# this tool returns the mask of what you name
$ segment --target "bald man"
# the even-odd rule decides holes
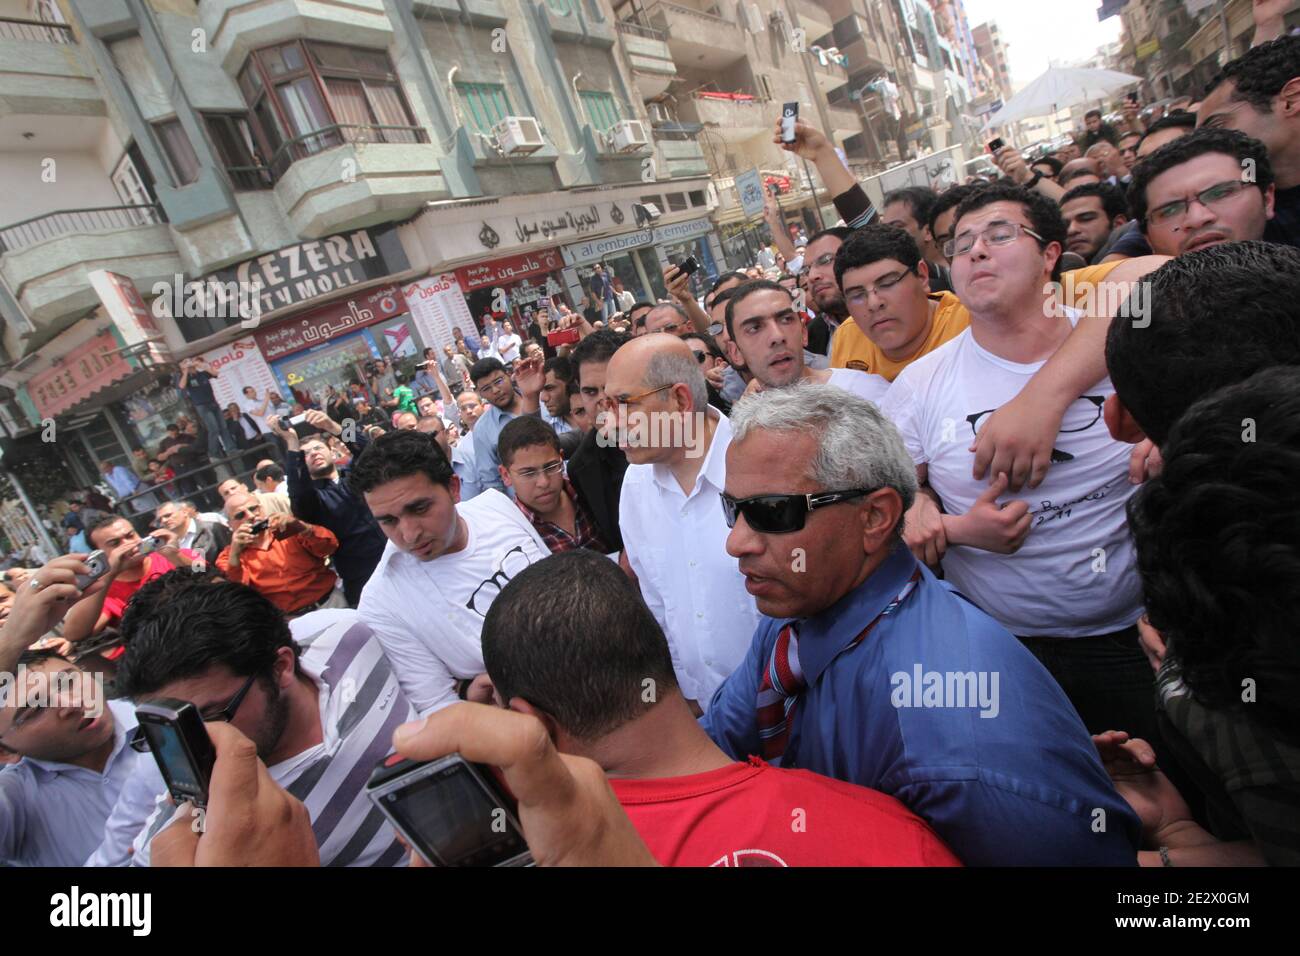
[[[668,332],[677,336],[681,336],[695,329],[690,317],[682,307],[675,303],[660,303],[646,313],[645,322],[645,330],[647,334],[655,332]]]
[[[605,401],[597,422],[607,440],[615,440],[629,461],[620,496],[619,521],[626,556],[648,606],[668,637],[675,673],[684,696],[702,713],[716,690],[747,653],[760,616],[736,563],[726,552],[727,527],[718,501],[725,484],[725,458],[732,433],[727,418],[708,404],[704,373],[689,346],[674,335],[647,334],[621,346],[607,365],[604,389]]]
[[[264,512],[268,514],[278,513],[291,514],[291,507],[287,494],[281,493],[254,492],[243,482],[236,479],[228,479],[217,486],[217,491],[223,502],[227,501],[232,494],[254,494],[261,502]]]
[[[1056,182],[1067,191],[1076,186],[1091,182],[1100,182],[1102,178],[1101,173],[1101,164],[1097,159],[1084,156],[1064,164]]]

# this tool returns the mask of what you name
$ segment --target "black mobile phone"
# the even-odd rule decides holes
[[[988,151],[991,153],[995,153],[1004,147],[1005,143],[1003,139],[998,137],[990,141],[987,145]]]
[[[269,529],[269,518],[262,518],[252,523],[249,527],[249,534],[258,535]]]
[[[431,865],[452,867],[527,866],[533,863],[517,817],[516,803],[488,766],[468,762],[457,753],[428,762],[405,759],[395,753],[375,768],[366,787],[368,796],[399,833]]]
[[[699,263],[692,254],[677,265],[678,271],[683,275],[689,276],[699,269]]]
[[[1138,96],[1135,92],[1131,92],[1126,95],[1126,100],[1131,103],[1136,104],[1138,103]]]
[[[211,776],[216,754],[199,712],[192,703],[175,699],[162,698],[139,704],[136,709],[136,716],[172,798],[178,803],[188,800],[198,807],[206,807]]]
[[[798,102],[786,102],[783,107],[781,123],[782,143],[793,144],[796,140],[796,124],[798,116]]]
[[[75,574],[76,586],[83,591],[95,581],[104,576],[110,570],[107,556],[103,550],[95,550],[88,555],[84,562],[90,569],[90,574]]]

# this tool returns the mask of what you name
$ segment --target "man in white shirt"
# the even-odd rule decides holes
[[[515,333],[510,321],[504,321],[502,325],[502,333],[496,341],[496,348],[501,360],[508,367],[519,360],[522,343],[520,336]]]
[[[231,533],[226,525],[205,521],[194,515],[182,504],[164,501],[155,511],[156,523],[172,535],[170,542],[180,548],[201,552],[209,564],[215,562],[217,555],[231,542]]]
[[[675,671],[685,697],[702,710],[747,652],[759,615],[736,564],[725,551],[727,529],[719,498],[725,484],[725,458],[731,432],[727,418],[707,404],[706,381],[690,347],[675,335],[648,334],[623,345],[608,363],[604,387],[604,421],[596,426],[614,434],[629,462],[619,500],[619,522],[626,557],[637,578],[645,601],[667,635]]]
[[[895,422],[928,490],[909,511],[904,537],[918,554],[941,555],[946,579],[1019,638],[1039,657],[1065,691],[1092,733],[1118,728],[1155,742],[1152,673],[1138,644],[1135,624],[1142,611],[1142,597],[1124,506],[1136,487],[1128,480],[1131,446],[1112,440],[1102,419],[1102,405],[1113,390],[1108,378],[1098,382],[1068,408],[1054,447],[1052,468],[1029,500],[1002,500],[1007,476],[992,476],[991,485],[974,479],[971,444],[984,418],[1012,399],[1067,338],[1081,314],[1058,304],[1053,295],[1066,229],[1057,206],[1036,192],[999,184],[982,188],[959,204],[954,225],[952,276],[956,292],[972,314],[970,328],[902,370],[881,404],[883,413]]]
[[[891,383],[880,376],[850,369],[811,369],[804,362],[809,331],[795,310],[792,296],[784,286],[768,280],[753,280],[734,289],[727,300],[725,319],[728,333],[757,384],[751,383],[750,389],[781,388],[803,381],[833,385],[878,404]]]
[[[0,749],[22,756],[15,765],[0,769],[0,866],[80,866],[101,842],[104,827],[120,791],[141,762],[152,759],[132,750],[128,742],[136,723],[131,705],[103,700],[103,683],[68,660],[48,652],[26,652],[19,658],[13,681],[0,686]]]
[[[393,431],[377,438],[354,462],[350,479],[353,491],[362,497],[389,542],[362,595],[358,611],[379,639],[412,705],[422,716],[455,702],[468,690],[463,686],[484,674],[480,636],[483,620],[496,595],[518,571],[550,554],[546,544],[508,497],[488,488],[471,501],[459,503],[459,482],[446,458],[426,435],[410,431]]]
[[[208,581],[188,575],[168,575],[140,588],[122,622],[128,648],[117,673],[118,686],[136,702],[166,697],[192,702],[206,720],[227,720],[253,741],[272,778],[306,805],[319,847],[322,866],[398,866],[406,857],[392,829],[366,796],[365,783],[374,767],[392,753],[393,730],[415,717],[378,642],[353,611],[315,612],[296,621],[300,642],[273,604],[251,588],[221,580]],[[130,865],[149,866],[151,841],[177,814],[162,795],[134,840]],[[115,820],[139,818],[140,807],[119,801],[107,830],[110,841],[119,830]],[[102,846],[94,862],[122,865],[120,849]]]
[[[259,400],[254,386],[246,386],[243,390],[239,405],[242,415],[251,418],[260,434],[268,434],[271,430],[266,421],[269,412],[270,394]]]

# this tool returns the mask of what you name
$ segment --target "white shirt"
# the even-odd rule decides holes
[[[725,455],[732,436],[728,419],[712,408],[708,411],[719,422],[690,496],[684,494],[669,469],[662,465],[628,465],[620,495],[619,518],[626,556],[637,576],[644,600],[667,636],[674,668],[683,695],[706,709],[715,691],[746,656],[760,617],[753,598],[747,592],[736,560],[725,552],[728,533],[719,499],[725,484]]]
[[[509,335],[501,335],[496,342],[496,347],[503,363],[509,363],[517,361],[520,356],[520,348],[522,341],[518,335],[513,333]]]
[[[306,805],[320,850],[321,866],[404,866],[406,856],[393,830],[365,793],[365,784],[373,767],[392,753],[392,734],[398,725],[416,719],[381,648],[356,611],[330,610],[312,612],[290,623],[294,639],[305,646],[299,659],[302,670],[317,685],[322,742],[267,768],[273,780]],[[131,865],[150,866],[150,842],[171,820],[175,809],[161,797],[151,816],[136,838]]]
[[[265,415],[271,413],[270,404],[266,403],[266,409],[262,410],[265,400],[260,400],[242,395],[238,403],[242,413],[247,414],[255,423],[259,433],[266,433],[271,431],[265,421]],[[247,426],[247,420],[241,415],[241,423]],[[256,434],[247,436],[251,438],[256,437]],[[257,414],[261,410],[262,414]]]
[[[629,310],[635,303],[635,297],[631,292],[625,289],[622,293],[615,292],[615,297],[619,310],[625,312]]]
[[[364,589],[358,611],[378,637],[401,682],[402,689],[422,716],[458,701],[456,682],[484,673],[480,628],[492,601],[508,581],[526,567],[550,555],[550,549],[507,496],[487,488],[470,501],[462,501],[455,507],[469,530],[465,549],[424,562],[389,543]]]
[[[1016,636],[1076,637],[1106,634],[1126,628],[1140,616],[1142,599],[1133,546],[1126,522],[1125,504],[1136,489],[1127,479],[1131,446],[1112,439],[1102,418],[1102,401],[1115,390],[1107,377],[1068,407],[1054,448],[1075,457],[1052,464],[1039,488],[1002,496],[1001,501],[1026,500],[1033,516],[1031,529],[1020,550],[1011,556],[964,546],[949,546],[942,563],[947,579]],[[966,514],[989,483],[972,479],[973,454],[968,449],[974,435],[970,418],[978,428],[991,412],[1015,397],[1044,362],[1018,365],[982,349],[969,330],[911,363],[898,375],[880,408],[897,426],[915,463],[928,465],[928,480],[950,514]],[[1066,310],[1073,324],[1080,313]]]
[[[106,823],[122,789],[137,767],[144,762],[153,763],[152,755],[135,752],[126,742],[136,725],[133,706],[126,702],[113,700],[105,703],[114,720],[114,745],[102,773],[69,764],[26,758],[0,772],[0,866],[81,866],[103,840]]]
[[[891,384],[887,379],[880,375],[844,368],[832,369],[827,384],[835,386],[877,404],[881,401]]]

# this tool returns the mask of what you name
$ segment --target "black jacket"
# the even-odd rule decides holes
[[[190,549],[203,554],[209,566],[214,566],[218,554],[231,543],[232,535],[228,528],[215,522],[211,523],[202,521],[197,519],[193,519],[196,529],[196,534]]]
[[[568,462],[568,476],[577,490],[579,498],[592,517],[603,539],[612,550],[621,551],[623,546],[619,524],[619,499],[623,478],[628,465],[625,454],[615,446],[603,447],[597,443],[598,428],[588,432]]]

